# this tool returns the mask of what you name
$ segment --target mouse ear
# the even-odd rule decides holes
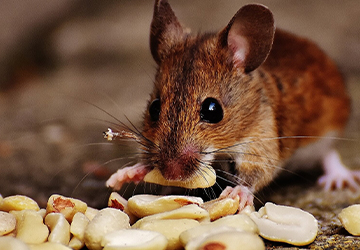
[[[150,47],[152,55],[155,61],[159,64],[164,56],[167,52],[175,43],[183,38],[185,33],[182,27],[170,6],[167,0],[155,0],[153,19],[151,24],[150,39]]]
[[[275,28],[273,15],[269,9],[263,5],[253,4],[249,4],[241,8],[230,21],[226,28],[221,31],[219,35],[219,42],[221,47],[229,49],[232,57],[231,59],[236,68],[240,68],[246,72],[251,72],[261,65],[267,57],[271,49],[274,37]]]

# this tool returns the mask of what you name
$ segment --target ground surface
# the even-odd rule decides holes
[[[19,1],[12,1],[2,6],[0,22],[0,192],[3,196],[15,194],[25,194],[35,199],[44,207],[48,197],[53,193],[76,197],[86,201],[92,207],[105,207],[109,191],[103,185],[109,175],[124,164],[136,162],[135,145],[129,144],[114,145],[102,139],[102,132],[117,119],[126,122],[126,117],[138,126],[151,88],[155,66],[148,47],[148,37],[153,1],[132,0],[108,1],[57,1],[51,4],[44,0],[37,0],[27,4]],[[353,168],[360,168],[360,25],[360,6],[358,0],[339,1],[335,0],[298,1],[294,0],[265,0],[260,2],[269,6],[274,13],[277,25],[315,40],[338,64],[346,76],[350,94],[353,99],[353,113],[345,137],[353,140],[339,140],[338,147],[345,164]],[[355,245],[360,247],[360,239],[349,236],[341,226],[336,216],[342,208],[354,203],[360,203],[360,192],[344,191],[325,193],[315,185],[316,176],[305,175],[301,180],[296,175],[277,181],[261,199],[300,207],[314,214],[320,221],[320,233],[315,242],[307,247],[314,249],[335,248],[345,244],[350,250]],[[173,1],[172,5],[180,20],[195,31],[202,30],[217,30],[225,26],[233,15],[246,1],[238,0],[219,1],[215,0]],[[290,247],[280,244],[268,243],[268,249]],[[144,190],[139,187],[133,193],[139,193]]]

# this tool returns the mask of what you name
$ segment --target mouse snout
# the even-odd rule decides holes
[[[182,149],[177,152],[171,152],[173,153],[166,152],[166,150],[162,153],[160,157],[161,159],[158,167],[164,177],[168,180],[185,180],[194,174],[198,166],[199,158],[199,151],[195,146],[188,145]]]

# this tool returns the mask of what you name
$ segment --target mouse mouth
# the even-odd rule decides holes
[[[201,174],[194,174],[192,177],[185,180],[169,180],[165,179],[158,168],[155,168],[151,171],[144,177],[144,181],[147,182],[159,184],[163,186],[169,186],[180,187],[188,189],[207,188],[213,186],[216,182],[216,173],[214,169],[210,167],[201,170]]]
[[[162,148],[152,159],[153,164],[147,164],[155,167],[153,168],[158,168],[162,175],[166,180],[173,181],[185,181],[191,178],[198,172],[200,163],[201,156],[200,151],[197,146],[190,145],[186,145],[179,149],[179,148],[170,147],[169,145],[164,145]]]

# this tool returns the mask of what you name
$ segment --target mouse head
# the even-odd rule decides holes
[[[241,138],[259,135],[256,129],[260,114],[261,96],[261,90],[253,79],[252,72],[262,64],[267,57],[271,48],[275,29],[272,13],[265,7],[261,5],[248,5],[243,7],[238,11],[225,28],[216,34],[209,33],[198,35],[191,35],[188,30],[183,28],[166,0],[156,0],[153,18],[151,25],[150,46],[152,55],[158,66],[153,91],[144,118],[143,140],[144,151],[143,158],[147,165],[159,168],[165,178],[172,180],[185,180],[195,173],[201,175],[201,167],[206,167],[214,158],[214,153],[221,149],[233,146],[240,142]]]

